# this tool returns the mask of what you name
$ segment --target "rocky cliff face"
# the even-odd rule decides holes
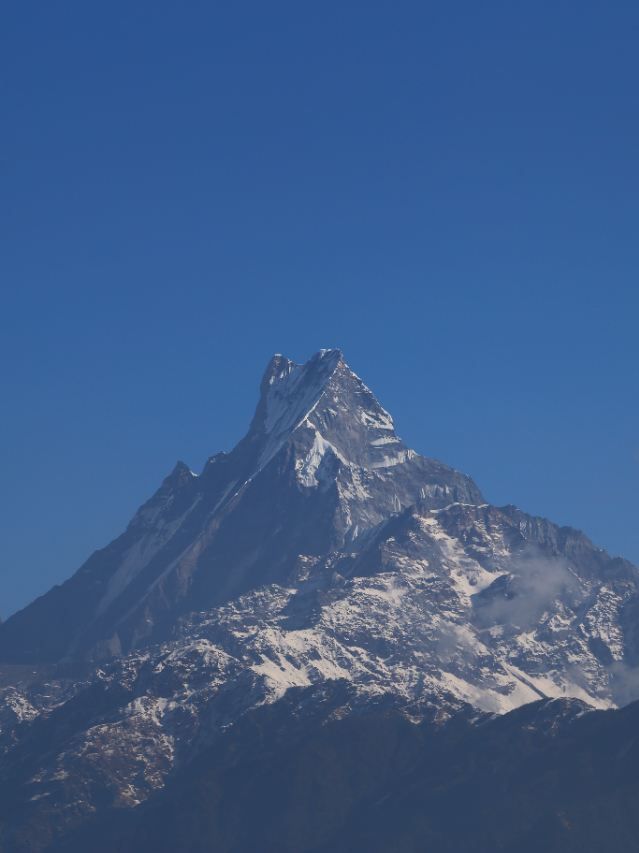
[[[570,699],[600,709],[622,705],[639,696],[638,646],[639,572],[629,562],[612,558],[579,533],[509,507],[490,507],[470,478],[408,448],[396,434],[392,419],[336,350],[323,350],[302,366],[276,355],[266,368],[257,409],[247,435],[231,452],[214,455],[198,477],[180,462],[115,542],[93,555],[74,576],[1,625],[0,744],[7,808],[0,816],[0,849],[37,849],[107,805],[130,809],[151,798],[172,777],[242,719],[262,706],[284,707],[292,694],[305,697],[297,716],[319,707],[340,718],[389,702],[397,713],[438,726],[460,714],[502,714],[539,699]]]

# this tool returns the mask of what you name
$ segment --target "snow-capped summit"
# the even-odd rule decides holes
[[[315,437],[314,456],[330,451],[343,462],[369,468],[388,467],[405,460],[409,452],[395,433],[392,418],[362,381],[348,366],[339,349],[321,350],[305,364],[299,365],[280,355],[274,356],[267,368],[261,386],[261,397],[248,436],[261,443],[259,466],[265,465],[286,441],[298,431],[312,431]]]
[[[262,380],[260,399],[248,434],[261,444],[258,466],[264,466],[292,433],[307,419],[324,395],[339,364],[344,364],[340,350],[321,350],[304,365],[296,364],[284,356],[276,354],[269,363]]]

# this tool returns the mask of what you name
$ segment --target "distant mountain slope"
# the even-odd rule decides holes
[[[58,848],[61,853],[80,853],[90,847],[96,853],[187,850],[191,853],[386,853],[481,853],[498,850],[507,853],[623,853],[636,849],[639,826],[639,704],[620,711],[589,713],[576,700],[541,701],[503,716],[471,718],[466,711],[445,726],[433,727],[431,720],[415,726],[396,710],[380,707],[327,722],[319,715],[300,716],[298,708],[306,706],[301,695],[254,712],[177,775],[160,796],[134,812],[115,812],[90,824]],[[325,715],[335,703],[328,697]]]

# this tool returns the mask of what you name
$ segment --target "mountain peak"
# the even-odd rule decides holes
[[[292,373],[301,370],[311,373],[321,366],[328,375],[344,357],[340,349],[332,349],[320,349],[304,364],[297,363],[280,353],[275,353],[270,359],[263,376],[261,386],[262,394],[273,385],[286,380]]]
[[[299,364],[278,353],[271,358],[264,373],[260,388],[260,399],[249,432],[249,437],[263,445],[260,453],[260,465],[266,464],[285,440],[305,419],[315,408],[339,366],[346,367],[341,351],[337,349],[321,349],[304,364]]]
[[[309,429],[319,436],[320,441],[329,443],[338,457],[364,467],[376,468],[404,460],[410,452],[396,435],[392,418],[370,390],[345,361],[341,349],[320,349],[305,364],[299,364],[278,353],[271,358],[262,379],[260,399],[247,438],[250,442],[258,447],[259,469],[267,464],[289,438],[301,428]]]
[[[0,655],[17,660],[60,659],[66,654],[113,655],[164,635],[183,611],[233,599],[235,595],[276,580],[290,580],[299,569],[299,561],[335,552],[347,545],[349,555],[362,536],[411,504],[441,507],[457,501],[479,504],[482,495],[468,477],[410,450],[395,433],[393,421],[361,379],[351,370],[338,349],[323,349],[300,365],[280,354],[272,356],[262,381],[260,400],[248,433],[230,452],[212,456],[199,478],[179,462],[155,494],[140,508],[122,536],[96,554],[61,588],[16,616],[0,629]],[[65,608],[64,631],[59,628],[61,605]]]

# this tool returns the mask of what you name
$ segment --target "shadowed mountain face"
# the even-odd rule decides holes
[[[231,452],[214,455],[198,477],[180,462],[117,540],[94,554],[76,574],[0,626],[0,851],[40,851],[57,841],[95,850],[103,813],[117,829],[116,813],[145,838],[156,801],[173,810],[193,777],[215,793],[225,787],[237,793],[239,812],[253,806],[259,787],[245,787],[254,763],[267,788],[274,783],[268,763],[291,759],[301,743],[336,732],[331,755],[351,737],[348,727],[390,712],[394,722],[378,736],[394,738],[401,728],[401,748],[409,755],[427,737],[426,765],[457,767],[457,725],[462,727],[471,754],[481,746],[475,731],[511,733],[528,749],[522,706],[543,701],[542,725],[564,732],[563,718],[580,718],[585,708],[614,709],[639,697],[639,573],[634,566],[595,547],[582,533],[508,507],[489,506],[470,478],[403,445],[390,416],[336,350],[322,350],[302,366],[276,355],[267,366],[250,431]],[[338,849],[339,827],[344,826],[344,849],[422,850],[417,838],[433,838],[434,850],[473,848],[442,846],[437,830],[420,823],[404,845],[347,847],[359,824],[375,826],[376,798],[388,795],[374,768],[369,788],[342,808],[328,796],[325,826],[336,830],[316,850]],[[218,799],[198,799],[193,822],[208,820],[197,809],[212,810],[209,850],[271,849],[248,837],[244,847],[231,841],[239,831]],[[428,777],[424,793],[392,802],[397,821],[411,808],[437,808],[436,777]],[[339,789],[363,766],[340,762],[316,781]],[[251,740],[250,732],[263,729],[279,743],[275,753]],[[287,850],[314,850],[299,826]],[[508,750],[503,750],[493,772],[507,773]],[[291,786],[291,808],[307,814]],[[362,749],[370,749],[367,725],[362,723]],[[500,849],[498,836],[486,835],[488,849]],[[549,762],[559,741],[548,741]],[[491,722],[495,713],[512,722]],[[472,792],[463,787],[466,809]],[[476,772],[462,762],[460,773]],[[168,780],[167,799],[158,799]]]
[[[55,848],[59,853],[112,853],[233,851],[237,853],[416,853],[487,853],[494,850],[510,853],[624,853],[635,849],[639,829],[638,704],[621,711],[586,713],[577,701],[540,701],[503,716],[470,719],[466,713],[437,728],[429,720],[416,725],[392,708],[372,707],[364,714],[328,720],[319,716],[300,717],[294,710],[304,702],[291,696],[288,701],[252,713],[218,743],[177,775],[158,798],[136,811],[113,811],[93,821]],[[330,698],[323,707],[327,715],[333,704]]]

